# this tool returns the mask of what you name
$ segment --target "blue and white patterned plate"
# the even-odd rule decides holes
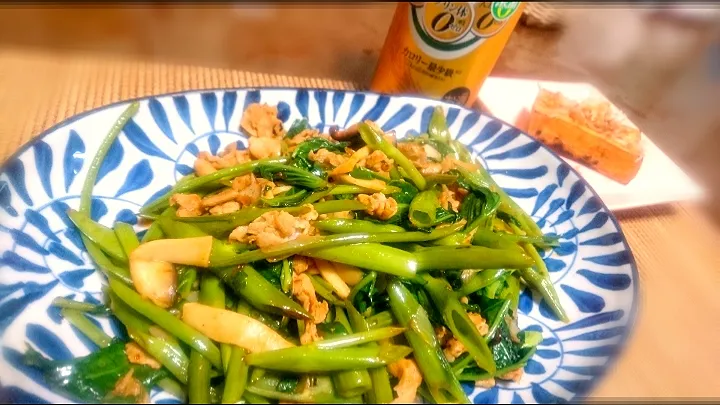
[[[633,257],[616,220],[593,191],[569,165],[521,131],[491,117],[451,105],[444,105],[451,132],[477,155],[497,181],[539,223],[544,232],[561,235],[561,245],[544,258],[572,323],[561,324],[538,298],[525,291],[520,300],[520,326],[543,332],[544,340],[526,367],[521,383],[501,383],[487,390],[467,386],[467,393],[475,403],[562,403],[587,394],[617,355],[633,325],[639,280]],[[84,250],[78,234],[65,214],[68,207],[76,208],[87,169],[105,134],[129,102],[122,102],[78,115],[44,132],[9,159],[0,170],[0,399],[10,402],[65,402],[64,398],[47,388],[38,374],[21,363],[21,355],[28,344],[54,360],[86,355],[97,348],[69,325],[49,303],[57,295],[94,302],[101,298],[102,281]],[[411,97],[391,97],[368,93],[318,90],[278,89],[221,90],[181,93],[141,99],[141,108],[112,146],[100,170],[93,197],[92,218],[110,227],[117,220],[137,225],[136,213],[140,206],[166,192],[180,177],[189,173],[198,151],[215,153],[231,141],[245,145],[248,139],[237,130],[244,107],[256,101],[276,105],[287,128],[293,120],[305,116],[317,129],[326,130],[332,125],[346,126],[365,118],[376,121],[384,130],[394,129],[399,136],[425,130],[436,101]],[[121,330],[114,321],[98,317],[98,322],[108,333],[117,334]],[[153,402],[174,402],[173,398],[160,391],[151,393]]]

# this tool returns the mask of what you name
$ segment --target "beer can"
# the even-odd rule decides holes
[[[523,2],[404,2],[398,3],[371,85],[371,90],[388,94],[408,94],[421,95],[471,107],[475,101],[483,82],[490,73],[507,42],[522,13]]]

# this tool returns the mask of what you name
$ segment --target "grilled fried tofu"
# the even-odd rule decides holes
[[[643,153],[640,143],[641,133],[636,127],[617,113],[608,101],[598,102],[587,100],[578,103],[568,99],[561,94],[541,89],[530,112],[528,131],[530,135],[559,153],[584,164],[606,176],[623,184],[627,184],[636,176],[642,163]]]

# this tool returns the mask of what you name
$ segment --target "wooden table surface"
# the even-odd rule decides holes
[[[627,346],[619,359],[591,395],[593,399],[662,398],[720,398],[720,324],[717,320],[720,313],[720,249],[720,234],[696,206],[688,204],[671,204],[622,212],[617,215],[638,264],[640,276],[639,311],[635,327]],[[148,61],[146,57],[116,53],[91,52],[39,46],[35,44],[5,41],[0,27],[0,155],[1,162],[20,146],[45,129],[72,115],[106,104],[129,98],[185,90],[224,87],[259,86],[292,86],[355,89],[364,87],[364,81],[329,80],[326,68],[318,67],[317,74],[306,77],[247,72],[231,67],[219,67],[213,64]],[[362,66],[366,74],[372,71],[374,65]],[[273,73],[282,73],[282,68],[276,66]]]

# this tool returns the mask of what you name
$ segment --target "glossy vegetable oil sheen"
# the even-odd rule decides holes
[[[520,17],[524,6],[523,2],[405,2],[398,5],[381,54],[371,86],[371,90],[382,93],[422,95],[470,107],[474,103],[483,82],[490,73]]]

